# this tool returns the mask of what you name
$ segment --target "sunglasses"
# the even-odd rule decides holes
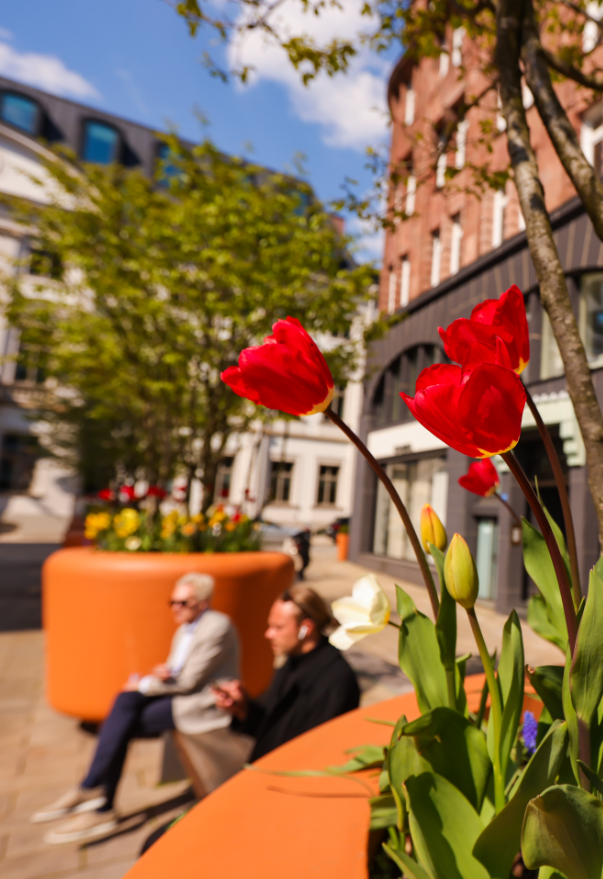
[[[194,607],[197,602],[191,604],[187,601],[177,600],[170,600],[168,603],[171,608],[180,607],[186,607],[190,608]]]

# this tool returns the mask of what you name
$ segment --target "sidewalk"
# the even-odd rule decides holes
[[[136,741],[131,747],[117,801],[117,809],[124,818],[119,834],[91,845],[47,846],[42,839],[50,825],[30,825],[29,815],[55,798],[81,778],[95,745],[95,737],[81,729],[77,720],[60,715],[45,704],[43,693],[43,633],[39,631],[4,631],[0,636],[0,873],[3,879],[47,879],[65,877],[86,877],[90,879],[121,879],[134,862],[145,838],[158,826],[180,812],[193,799],[187,782],[158,785],[163,743],[159,740]],[[410,684],[397,666],[397,632],[389,626],[380,634],[367,637],[346,654],[358,673],[363,692],[364,705],[388,698],[410,689]],[[350,593],[354,581],[366,571],[348,562],[337,563],[333,545],[318,541],[312,549],[312,563],[307,572],[307,583],[330,600]],[[29,619],[40,619],[33,614],[37,591],[31,567],[20,571],[10,565],[11,557],[25,564],[26,558],[4,545],[0,554],[3,573],[13,571],[10,593],[4,596],[6,609],[12,606],[21,590],[34,590],[27,605]],[[536,664],[561,663],[560,654],[525,627],[526,661]],[[488,647],[499,646],[504,618],[489,609],[478,609]],[[476,652],[465,619],[459,613],[459,653]],[[429,603],[422,588],[402,583],[420,609],[429,614]],[[393,602],[394,582],[381,574],[378,579]]]

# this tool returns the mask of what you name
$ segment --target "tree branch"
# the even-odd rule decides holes
[[[572,80],[578,84],[595,91],[603,92],[603,79],[596,79],[592,74],[587,74],[570,64],[564,61],[545,48],[541,46],[541,51],[543,56],[550,67],[567,78]]]

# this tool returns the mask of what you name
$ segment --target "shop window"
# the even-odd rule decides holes
[[[270,487],[270,501],[283,503],[287,503],[290,499],[291,483],[293,467],[293,463],[281,461],[279,462],[272,462],[271,466]]]
[[[228,499],[230,495],[231,483],[234,460],[233,456],[221,459],[217,469],[215,491],[214,495],[217,501],[224,501]]]
[[[339,476],[339,466],[321,465],[319,469],[317,500],[317,505],[335,505],[336,501],[338,476]]]
[[[408,462],[387,464],[386,470],[407,509],[417,532],[420,530],[420,514],[424,503],[430,503],[445,525],[448,484],[448,476],[445,456]],[[377,491],[373,545],[373,553],[395,559],[415,560],[415,556],[406,531],[392,502],[383,485],[379,481]]]
[[[118,160],[118,153],[120,138],[118,131],[113,127],[105,123],[97,121],[86,121],[84,128],[84,134],[82,156],[84,161],[102,165],[110,164]]]
[[[5,122],[20,130],[33,135],[37,135],[39,128],[40,112],[38,104],[33,100],[23,95],[8,92],[4,92],[0,97],[0,118]]]
[[[580,324],[580,330],[590,367],[603,367],[603,273],[597,273],[582,276],[581,283],[580,308],[579,316]]]
[[[543,310],[542,321],[541,346],[541,379],[547,379],[563,375],[564,371],[564,367],[559,350],[548,315]]]
[[[493,601],[496,597],[498,538],[498,529],[497,520],[493,518],[479,518],[477,524],[477,541],[476,564],[479,581],[479,588],[478,597]]]
[[[0,490],[28,491],[31,482],[36,461],[40,456],[39,444],[37,438],[31,435],[7,433],[2,438],[0,462]]]

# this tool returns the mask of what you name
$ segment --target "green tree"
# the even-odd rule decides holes
[[[46,161],[48,205],[11,199],[12,216],[34,232],[38,252],[52,254],[54,264],[63,267],[57,279],[33,278],[21,272],[9,280],[8,316],[29,348],[43,353],[49,390],[41,414],[52,426],[52,443],[77,460],[89,487],[96,487],[111,475],[142,477],[162,485],[179,473],[203,479],[205,508],[211,503],[217,467],[231,433],[246,430],[259,413],[222,383],[219,373],[236,362],[241,350],[262,340],[276,319],[289,315],[301,319],[311,333],[339,333],[329,357],[335,376],[341,379],[357,364],[358,344],[349,338],[349,330],[372,280],[370,267],[354,267],[345,251],[348,240],[339,236],[325,211],[304,182],[222,155],[210,141],[190,150],[169,137],[167,158],[159,165],[154,179],[117,165],[106,168],[81,164],[66,151]]]
[[[603,241],[603,182],[584,156],[575,130],[559,99],[556,85],[571,80],[593,103],[603,93],[603,70],[598,66],[602,28],[598,15],[601,0],[592,5],[588,0],[366,0],[361,4],[367,27],[354,40],[333,38],[322,45],[304,33],[295,33],[287,26],[282,3],[271,0],[240,0],[216,7],[210,0],[182,0],[173,4],[186,21],[192,34],[205,26],[218,32],[224,40],[240,38],[258,31],[280,46],[306,83],[322,72],[331,76],[345,71],[363,46],[369,45],[381,52],[394,46],[417,62],[449,50],[450,30],[463,27],[479,51],[472,68],[481,72],[484,83],[473,95],[466,92],[448,115],[445,132],[433,131],[430,139],[434,168],[441,153],[448,149],[465,115],[476,108],[481,114],[482,142],[491,153],[491,140],[498,136],[507,138],[509,168],[493,170],[488,160],[474,167],[474,186],[499,188],[509,176],[514,181],[525,221],[528,244],[538,280],[541,300],[549,317],[563,361],[567,385],[585,445],[590,487],[597,513],[600,540],[603,544],[603,419],[554,238],[522,96],[523,81],[531,89],[537,110],[559,158],[580,198],[599,238]],[[342,8],[338,0],[291,0],[311,17],[333,7]],[[394,183],[409,176],[409,168],[386,166],[386,182]],[[364,216],[372,214],[367,199],[351,201]],[[494,120],[499,110],[506,123],[505,133],[499,133]],[[251,71],[242,64],[233,72],[245,80]],[[392,204],[382,222],[392,223]],[[587,23],[593,38],[583,42]],[[226,76],[209,58],[213,72]],[[447,174],[450,183],[456,171],[449,167]],[[463,78],[468,71],[461,65],[458,77]]]

